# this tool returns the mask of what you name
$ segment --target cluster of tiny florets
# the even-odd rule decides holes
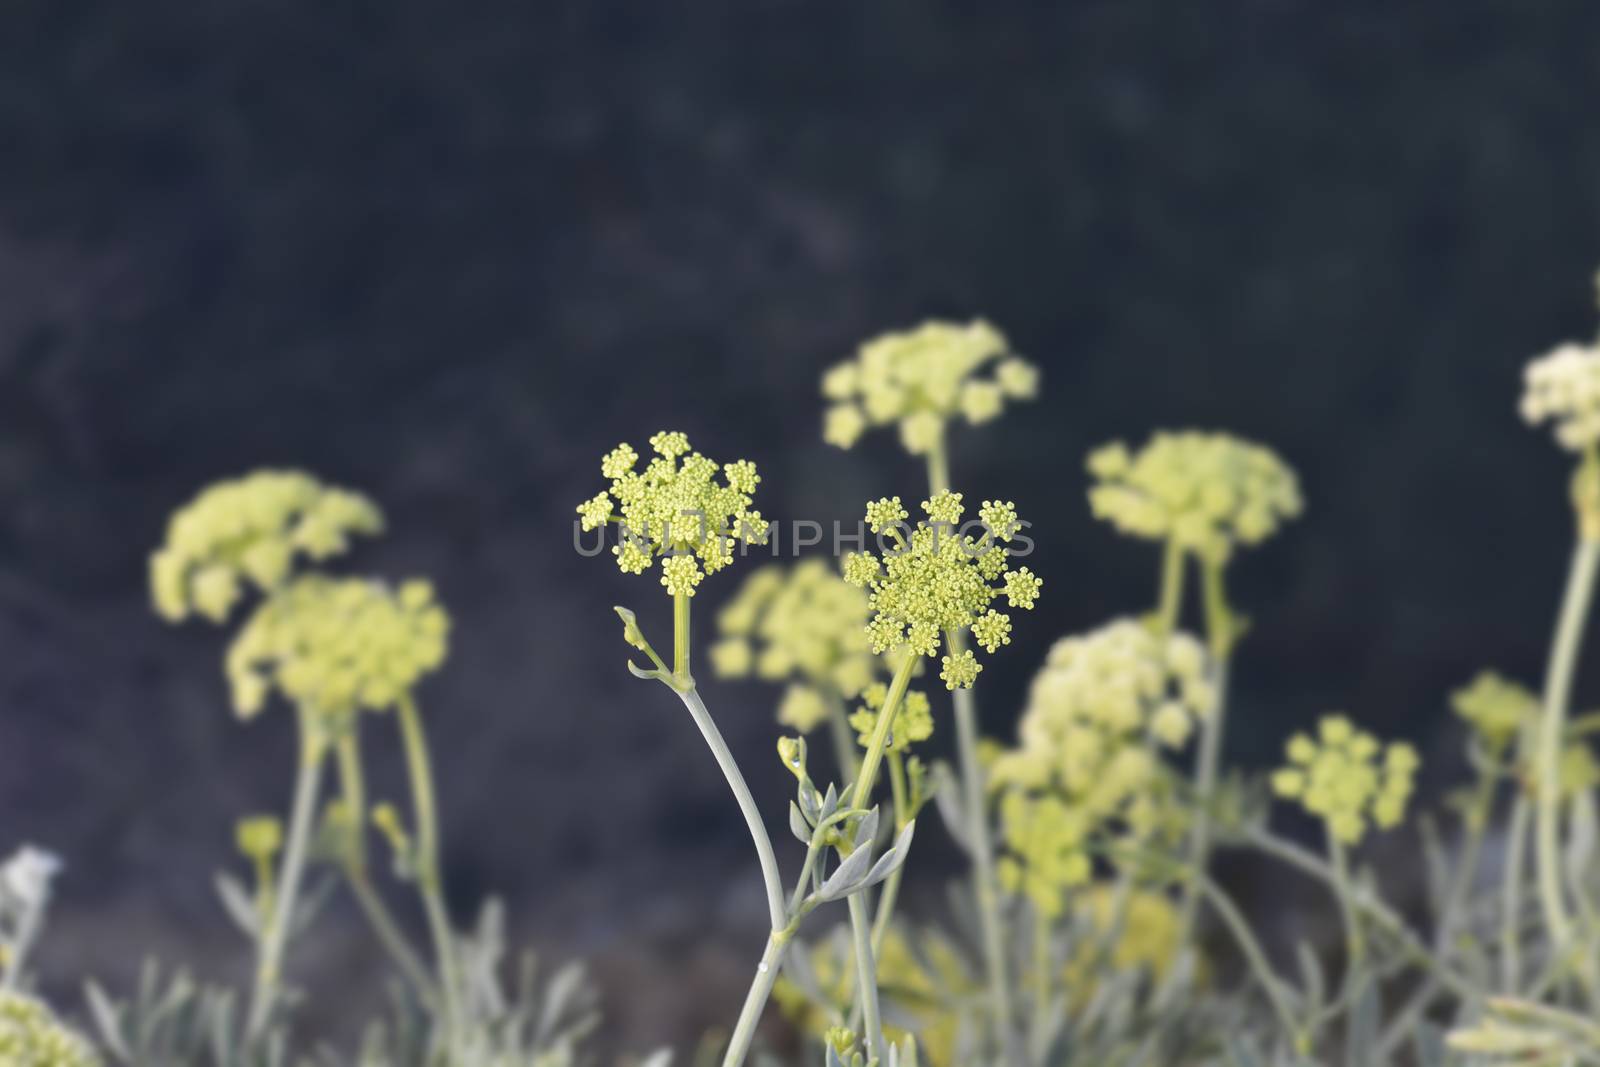
[[[1097,482],[1088,493],[1093,514],[1132,536],[1155,540],[1172,540],[1210,560],[1224,562],[1237,544],[1252,545],[1267,539],[1285,521],[1301,513],[1302,501],[1296,477],[1273,451],[1226,434],[1193,432],[1157,433],[1135,454],[1118,441],[1091,452],[1087,467]]]
[[[1501,750],[1517,737],[1520,731],[1538,715],[1539,704],[1535,695],[1524,686],[1492,671],[1482,671],[1468,685],[1451,694],[1451,704],[1457,715],[1466,720],[1491,751]]]
[[[1524,373],[1524,390],[1520,403],[1520,414],[1531,425],[1549,421],[1561,446],[1572,451],[1582,451],[1600,444],[1600,347],[1568,343],[1529,363]]]
[[[911,744],[927,740],[932,735],[934,727],[929,698],[922,691],[910,690],[905,693],[896,709],[887,737],[885,751],[897,752],[906,750]],[[863,704],[850,716],[849,725],[857,731],[859,744],[864,748],[868,747],[888,691],[887,686],[880,682],[868,687],[862,694]]]
[[[1322,718],[1316,739],[1302,732],[1293,736],[1285,747],[1290,765],[1273,773],[1273,790],[1282,797],[1298,800],[1309,813],[1324,820],[1332,837],[1346,844],[1356,844],[1364,836],[1369,818],[1384,830],[1395,827],[1403,820],[1419,761],[1414,747],[1402,741],[1385,746],[1372,735],[1356,728],[1342,715]]]
[[[1009,569],[1007,543],[1016,531],[1015,509],[1003,504],[1008,521],[1002,528],[985,528],[979,537],[961,533],[962,494],[941,492],[921,504],[928,520],[908,528],[898,498],[885,498],[868,505],[868,524],[893,544],[878,556],[866,551],[846,556],[843,578],[851,584],[868,590],[872,617],[866,628],[873,651],[881,653],[905,646],[914,656],[936,656],[945,634],[967,630],[990,653],[1009,641],[1010,616],[991,607],[992,602],[1003,595],[1011,608],[1032,608],[1043,582],[1026,567]],[[943,655],[941,677],[950,689],[971,687],[982,668],[970,648]],[[990,512],[999,505],[985,504]]]
[[[823,437],[828,443],[849,449],[868,427],[898,422],[904,447],[913,454],[927,453],[941,441],[947,420],[958,415],[976,425],[1000,416],[1007,400],[1031,399],[1037,393],[1038,371],[1031,363],[1008,353],[1006,338],[989,323],[980,320],[965,325],[932,321],[910,331],[885,334],[862,345],[856,357],[827,370],[822,383],[823,396],[832,402],[825,415]],[[976,377],[995,363],[990,377]]]
[[[171,621],[181,621],[195,612],[215,622],[224,621],[249,584],[267,593],[290,578],[297,555],[320,561],[347,550],[351,536],[377,534],[382,528],[381,512],[360,494],[327,486],[300,472],[264,471],[213,485],[172,516],[163,546],[150,558],[152,598],[159,614]]]
[[[99,1067],[101,1060],[87,1041],[61,1023],[44,1003],[32,997],[7,990],[0,990],[0,1063],[10,1067]]]
[[[396,589],[377,581],[309,575],[299,578],[261,605],[243,627],[228,652],[227,667],[237,713],[247,718],[261,711],[273,687],[301,708],[321,714],[342,715],[361,709],[379,711],[391,708],[414,688],[422,676],[437,669],[446,657],[449,620],[426,581],[407,581]]]
[[[663,431],[652,436],[649,443],[657,454],[640,470],[635,470],[640,457],[630,445],[621,444],[601,459],[601,474],[611,482],[610,487],[576,507],[583,530],[592,530],[613,521],[619,524],[621,541],[611,549],[620,569],[627,573],[642,574],[658,556],[662,557],[661,582],[669,594],[692,596],[702,579],[732,563],[735,545],[765,543],[769,524],[750,505],[760,478],[753,463],[743,460],[721,465],[692,449],[684,433]]]
[[[1092,867],[1084,845],[1089,832],[1118,821],[1137,837],[1150,834],[1165,818],[1156,788],[1159,768],[1150,740],[1177,749],[1188,740],[1198,719],[1213,713],[1215,694],[1207,656],[1199,640],[1184,632],[1161,637],[1139,622],[1120,619],[1088,634],[1058,641],[1033,683],[1019,727],[1019,745],[996,756],[990,767],[990,784],[1003,792],[1001,810],[1010,884],[1044,906],[1056,907],[1063,890],[1088,880]]]
[[[848,699],[857,695],[872,681],[879,667],[864,629],[871,614],[867,593],[843,580],[835,570],[823,561],[812,559],[787,567],[775,564],[755,570],[718,614],[718,625],[724,637],[711,647],[709,655],[715,672],[724,677],[756,676],[773,681],[796,677],[801,689],[827,688]],[[795,707],[822,707],[823,697],[813,692],[814,699],[794,693]],[[785,721],[800,730],[800,722]]]

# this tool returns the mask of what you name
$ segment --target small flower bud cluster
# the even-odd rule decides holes
[[[1535,695],[1525,687],[1492,671],[1482,671],[1470,683],[1452,694],[1451,703],[1455,713],[1468,722],[1487,748],[1493,752],[1502,751],[1514,740],[1522,729],[1536,718],[1539,712],[1539,704]]]
[[[1558,443],[1567,450],[1578,452],[1600,444],[1600,347],[1568,343],[1527,364],[1524,376],[1524,391],[1519,405],[1522,418],[1532,426],[1548,421],[1552,424]]]
[[[734,545],[765,543],[769,524],[749,505],[760,479],[752,462],[742,460],[722,465],[692,450],[684,433],[663,431],[649,438],[655,454],[642,471],[635,470],[639,457],[632,447],[623,443],[602,458],[601,471],[611,486],[576,508],[583,530],[592,530],[614,520],[620,523],[622,542],[611,549],[621,571],[642,574],[658,556],[662,557],[661,583],[670,595],[692,595],[705,576],[717,572],[732,562]]]
[[[391,709],[426,674],[436,670],[445,660],[449,622],[429,583],[418,580],[404,582],[397,590],[379,581],[306,574],[263,603],[241,629],[229,651],[226,662],[237,714],[246,719],[260,712],[274,687],[301,708],[325,715],[344,715],[363,708],[375,711]]]
[[[1031,399],[1037,394],[1038,370],[1024,359],[1007,355],[1008,345],[1003,335],[986,321],[978,320],[966,325],[932,321],[910,331],[885,334],[862,345],[856,358],[833,367],[823,376],[822,393],[832,404],[824,415],[824,441],[848,450],[868,427],[899,422],[902,444],[911,454],[925,454],[940,443],[948,420],[959,415],[975,426],[1000,416],[1007,400]],[[975,377],[998,360],[991,377]]]
[[[1128,535],[1151,540],[1171,540],[1213,562],[1226,562],[1236,545],[1255,545],[1272,535],[1283,522],[1300,514],[1303,505],[1295,474],[1270,450],[1223,433],[1159,432],[1136,454],[1117,441],[1091,452],[1087,465],[1097,484],[1088,492],[1092,513]]]
[[[12,1067],[99,1067],[101,1060],[86,1040],[62,1024],[42,1001],[10,990],[0,990],[0,1063]]]
[[[990,654],[1009,641],[1010,616],[991,607],[992,602],[1003,595],[1011,608],[1032,609],[1043,582],[1026,567],[1010,569],[1005,546],[1018,526],[1013,506],[988,502],[980,510],[982,537],[962,533],[962,493],[942,492],[921,504],[928,520],[908,529],[904,524],[907,514],[896,496],[868,504],[867,523],[874,533],[892,537],[898,546],[879,557],[867,552],[850,554],[844,561],[845,581],[870,591],[869,602],[873,615],[866,629],[873,651],[881,653],[905,647],[915,656],[937,655],[945,634],[967,630]],[[943,656],[941,676],[949,689],[970,688],[982,668],[971,649]]]
[[[709,649],[713,670],[721,677],[757,676],[770,681],[795,679],[784,706],[795,705],[793,715],[779,720],[805,732],[828,715],[820,689],[831,690],[848,699],[857,696],[874,678],[879,667],[864,629],[870,616],[868,594],[844,581],[833,568],[821,560],[809,559],[790,567],[774,564],[755,570],[717,616],[724,638]]]
[[[288,580],[297,555],[320,561],[346,551],[351,536],[381,533],[382,517],[375,505],[359,494],[326,486],[307,474],[298,472],[262,471],[211,486],[171,518],[164,545],[151,557],[150,568],[153,602],[158,613],[171,622],[182,621],[195,612],[217,623],[224,621],[249,584],[266,593]]]
[[[934,725],[929,698],[922,691],[908,690],[900,701],[890,727],[885,752],[903,752],[913,743],[927,740],[933,733]],[[850,726],[857,731],[859,744],[864,748],[868,747],[888,691],[887,686],[880,682],[868,687],[862,695],[863,704],[849,717]]]
[[[1093,869],[1083,845],[1089,832],[1118,823],[1135,836],[1145,837],[1168,822],[1167,797],[1150,740],[1175,749],[1187,742],[1197,720],[1213,712],[1215,694],[1203,645],[1190,634],[1176,632],[1162,639],[1138,621],[1119,619],[1088,634],[1058,641],[1034,681],[1019,727],[1019,745],[996,756],[990,768],[991,786],[1002,791],[1001,812],[1012,886],[1031,895],[1039,906],[1059,907],[1064,891],[1089,879]]]
[[[1405,742],[1391,743],[1385,747],[1372,735],[1357,729],[1342,714],[1322,718],[1316,740],[1304,733],[1295,734],[1287,744],[1288,766],[1273,773],[1272,788],[1281,797],[1298,800],[1307,812],[1324,820],[1332,837],[1350,846],[1358,843],[1366,833],[1368,818],[1385,830],[1402,822],[1419,762],[1415,749]]]

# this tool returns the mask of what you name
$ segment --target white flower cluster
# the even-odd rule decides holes
[[[1531,426],[1550,421],[1560,446],[1572,451],[1582,451],[1600,444],[1600,347],[1568,343],[1529,363],[1525,370],[1525,386],[1520,405],[1520,414]]]

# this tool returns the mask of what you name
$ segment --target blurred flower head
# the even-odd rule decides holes
[[[0,990],[0,1063],[10,1067],[98,1067],[101,1060],[87,1041],[61,1023],[41,1000],[9,990]]]
[[[421,678],[441,666],[446,656],[449,621],[427,581],[409,580],[396,588],[375,580],[308,575],[297,579],[262,604],[239,631],[228,653],[226,665],[237,714],[248,719],[261,711],[273,688],[306,712],[337,717],[363,709],[385,711],[409,694]]]
[[[989,774],[992,787],[1002,792],[1001,815],[1009,884],[1058,915],[1064,890],[1088,881],[1093,871],[1085,845],[1089,833],[1105,827],[1142,838],[1165,828],[1177,817],[1156,751],[1159,745],[1177,749],[1187,741],[1197,720],[1212,713],[1215,700],[1208,658],[1199,640],[1184,632],[1160,637],[1140,622],[1119,619],[1087,634],[1058,641],[1035,679],[1018,730],[1018,745],[994,757]]]
[[[610,481],[610,487],[576,507],[583,530],[592,530],[615,520],[620,526],[621,542],[611,549],[621,570],[639,575],[661,556],[661,583],[670,595],[692,596],[702,579],[732,563],[735,544],[764,543],[769,525],[750,505],[760,478],[753,463],[743,460],[722,465],[692,450],[684,433],[663,431],[652,436],[649,443],[655,454],[641,471],[635,469],[640,457],[630,445],[621,444],[601,459],[601,474]]]
[[[1385,746],[1370,734],[1356,729],[1344,715],[1333,715],[1322,718],[1316,738],[1300,732],[1292,737],[1286,747],[1288,765],[1274,773],[1271,786],[1280,797],[1297,800],[1306,811],[1324,821],[1332,837],[1346,844],[1357,844],[1365,834],[1369,819],[1385,830],[1395,827],[1403,820],[1419,760],[1413,746],[1399,741]]]
[[[909,690],[904,695],[895,711],[894,718],[889,730],[885,752],[904,752],[911,744],[927,740],[932,735],[934,727],[929,698],[921,691]],[[868,747],[888,691],[887,686],[880,682],[867,688],[862,695],[863,704],[849,717],[850,726],[857,731],[859,744],[864,748]]]
[[[195,612],[214,622],[223,622],[249,585],[268,593],[289,579],[298,555],[319,561],[347,551],[351,536],[381,533],[382,515],[374,504],[358,493],[326,486],[306,473],[269,470],[212,485],[171,517],[164,544],[150,559],[152,596],[157,612],[170,621],[181,621]]]
[[[1520,414],[1531,425],[1550,422],[1559,445],[1571,451],[1582,451],[1600,444],[1600,347],[1567,343],[1527,364],[1524,374],[1524,389],[1520,403]]]
[[[862,345],[855,358],[830,368],[823,377],[822,393],[831,404],[824,415],[824,440],[841,448],[850,448],[868,427],[898,422],[903,446],[912,454],[924,454],[938,445],[949,420],[958,416],[975,425],[998,418],[1008,400],[1032,399],[1037,393],[1038,371],[1031,363],[1008,353],[1007,339],[988,322],[977,320],[965,325],[933,321],[909,331],[884,334]]]
[[[868,594],[845,581],[831,566],[814,558],[787,567],[775,563],[755,570],[717,615],[723,639],[711,647],[710,656],[714,671],[721,677],[744,677],[753,673],[767,681],[793,679],[807,687],[830,689],[849,699],[872,682],[879,667],[864,629],[871,615]]]
[[[1157,432],[1143,448],[1133,453],[1121,442],[1113,442],[1090,453],[1087,466],[1096,483],[1088,492],[1092,513],[1128,535],[1151,540],[1171,540],[1213,562],[1226,562],[1237,545],[1254,545],[1270,537],[1283,522],[1300,514],[1302,502],[1296,476],[1273,451],[1226,434],[1191,432]]]
[[[1489,750],[1493,752],[1501,751],[1515,739],[1522,728],[1537,717],[1539,709],[1537,697],[1529,689],[1494,672],[1486,670],[1481,672],[1466,686],[1454,692],[1451,697],[1451,704],[1456,714],[1467,721]]]

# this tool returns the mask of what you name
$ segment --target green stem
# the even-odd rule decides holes
[[[879,769],[884,757],[889,733],[900,704],[908,688],[912,674],[920,660],[918,656],[908,654],[893,677],[884,701],[880,709],[853,789],[851,807],[858,809],[865,809],[873,791]]]
[[[730,750],[693,684],[686,688],[674,690],[685,705],[711,751],[735,797],[755,846],[766,892],[772,930],[782,930],[787,922],[784,904],[784,891],[774,851],[756,803]]]
[[[1305,1035],[1293,1015],[1283,989],[1285,983],[1275,973],[1248,923],[1230,897],[1202,872],[1189,872],[1191,876],[1237,942],[1248,964],[1267,997],[1297,1052],[1303,1055],[1307,1052]]]
[[[825,698],[829,711],[830,729],[841,781],[853,781],[859,774],[860,768],[855,732],[849,725],[845,703],[840,694],[829,686],[825,691]]]
[[[1490,770],[1484,770],[1480,776],[1465,818],[1465,838],[1461,847],[1461,858],[1452,876],[1439,910],[1433,945],[1434,954],[1443,959],[1449,949],[1458,914],[1467,901],[1478,868],[1481,849],[1492,809],[1497,776]],[[1440,987],[1437,977],[1429,973],[1408,1001],[1393,1017],[1378,1045],[1380,1059],[1385,1059],[1414,1029],[1416,1020],[1431,1002]]]
[[[278,994],[286,945],[293,925],[294,911],[302,878],[327,748],[326,738],[310,713],[302,708],[298,715],[301,739],[299,760],[287,842],[272,914],[261,935],[256,978],[248,1016],[247,1033],[250,1040],[258,1040],[264,1033]]]
[[[1562,743],[1577,654],[1589,613],[1596,571],[1600,561],[1600,539],[1581,537],[1575,550],[1553,640],[1544,689],[1535,778],[1537,783],[1536,854],[1539,895],[1553,951],[1558,953],[1579,948],[1573,940],[1572,925],[1565,901],[1560,870],[1560,766]]]
[[[426,1006],[436,1007],[437,997],[425,967],[372,881],[369,873],[365,843],[366,794],[355,725],[339,737],[336,748],[344,803],[352,821],[350,850],[342,865],[346,880],[374,934]]]
[[[1521,951],[1522,891],[1526,870],[1527,830],[1531,815],[1529,802],[1519,786],[1509,820],[1506,851],[1502,875],[1501,948],[1501,991],[1507,995],[1516,995],[1521,982]]]
[[[674,661],[673,674],[682,682],[688,682],[691,677],[690,667],[691,637],[690,631],[691,595],[686,593],[676,593],[674,597]]]
[[[1013,1024],[1010,989],[999,911],[998,892],[985,810],[982,772],[977,759],[978,733],[976,701],[970,689],[955,689],[953,697],[957,730],[958,755],[967,820],[967,835],[973,858],[976,899],[980,918],[988,992],[1008,1064],[1019,1067],[1024,1061]],[[927,455],[930,496],[949,490],[950,482],[947,447],[942,433]],[[964,633],[956,631],[946,635],[951,654],[958,656],[965,646]]]
[[[998,891],[985,804],[985,793],[982,770],[978,757],[977,711],[971,689],[956,689],[953,694],[957,735],[958,758],[967,826],[966,833],[974,862],[974,876],[988,989],[997,1029],[1010,1064],[1021,1064],[1023,1060],[1018,1048],[1000,915]],[[963,643],[958,632],[949,635],[952,654],[959,655]]]
[[[416,876],[436,954],[439,971],[438,983],[443,993],[444,1019],[452,1055],[459,1046],[461,1020],[459,965],[440,876],[439,858],[440,846],[436,795],[425,733],[414,699],[407,693],[397,704],[406,759],[412,792],[416,830]]]
[[[876,966],[872,943],[871,924],[865,894],[858,892],[850,895],[847,899],[857,966],[857,982],[864,1027],[864,1034],[870,1054],[880,1064],[885,1063],[885,1044],[879,1010]]]
[[[1227,602],[1222,564],[1204,560],[1201,565],[1207,637],[1214,664],[1214,705],[1201,724],[1201,738],[1194,771],[1195,802],[1189,847],[1188,861],[1193,871],[1203,872],[1209,868],[1211,813],[1218,777],[1227,706],[1227,692],[1231,654],[1235,633],[1232,611]],[[1180,906],[1180,944],[1187,945],[1191,940],[1197,918],[1199,895],[1192,886],[1185,885]]]
[[[950,482],[948,456],[942,429],[939,436],[927,454],[927,468],[931,496],[949,490]]]
[[[1183,577],[1184,549],[1176,539],[1169,538],[1164,546],[1156,620],[1159,634],[1164,637],[1175,628],[1180,617],[1183,588]]]
[[[1049,922],[1040,909],[1033,908],[1032,940],[1034,980],[1033,1017],[1033,1029],[1030,1042],[1034,1062],[1042,1064],[1046,1062],[1048,1033],[1052,992],[1051,973],[1052,968],[1051,929]]]
[[[1354,908],[1385,930],[1400,943],[1408,956],[1424,970],[1437,976],[1440,982],[1455,995],[1469,1001],[1480,995],[1473,983],[1452,971],[1418,939],[1403,920],[1381,901],[1364,891],[1355,890],[1349,894],[1348,901]],[[1276,837],[1266,830],[1259,829],[1249,832],[1246,839],[1252,846],[1287,863],[1307,875],[1320,881],[1337,893],[1339,877],[1326,862],[1296,844]]]
[[[788,937],[776,928],[769,936],[766,947],[758,964],[756,975],[748,991],[722,1063],[724,1067],[741,1067],[753,1042],[756,1029],[778,977]]]
[[[887,878],[877,906],[872,935],[872,945],[875,958],[881,956],[882,948],[897,900],[899,887],[905,864],[901,864]],[[887,753],[894,808],[895,833],[902,831],[908,822],[906,777],[903,756],[897,751]]]

